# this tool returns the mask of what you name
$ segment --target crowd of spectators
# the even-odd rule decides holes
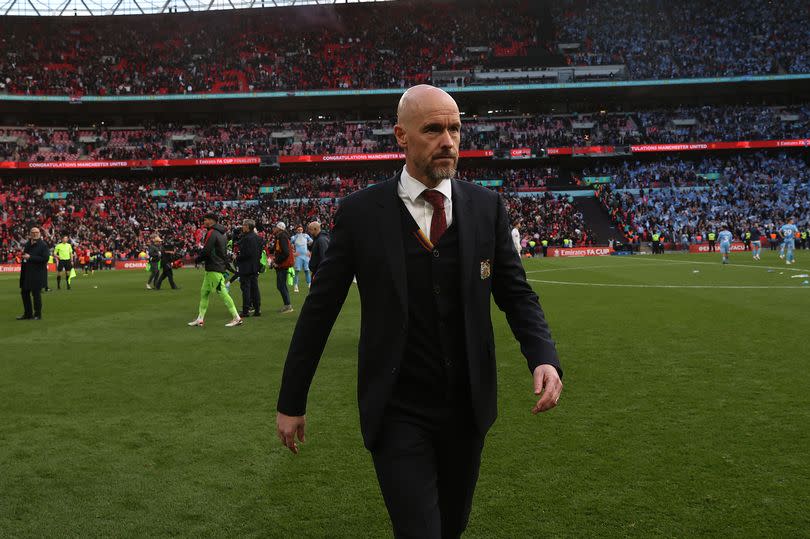
[[[389,152],[400,151],[393,136],[393,121],[318,121],[309,122],[186,126],[161,125],[124,128],[95,127],[89,128],[0,127],[0,159],[12,161],[162,159],[257,156],[285,156]],[[467,118],[462,125],[461,150],[494,150],[526,147],[537,148],[568,146],[619,145],[657,143],[810,138],[810,105],[794,107],[724,107],[712,106],[636,112]]]
[[[452,68],[471,67],[483,56],[525,56],[538,39],[540,22],[529,10],[530,0],[486,0],[439,2],[411,1],[341,6],[261,9],[226,12],[105,18],[101,21],[54,18],[23,19],[5,18],[0,24],[0,90],[16,94],[90,95],[171,94],[323,89],[404,87],[429,80],[433,66]]]
[[[543,51],[546,58],[566,52],[559,62],[574,65],[623,64],[630,79],[644,79],[764,74],[781,72],[804,73],[810,71],[806,25],[810,9],[804,0],[786,0],[778,5],[756,0],[741,0],[734,5],[688,0],[676,4],[655,0],[619,0],[603,6],[584,0],[554,1],[549,25],[531,0],[403,0],[391,3],[261,9],[227,12],[95,18],[82,20],[54,17],[28,18],[5,17],[0,23],[0,92],[35,95],[143,95],[370,88],[402,88],[430,80],[434,69],[457,70],[497,66],[498,60],[509,56],[527,68],[534,68],[532,51]]]
[[[781,108],[740,106],[710,107],[684,107],[675,109],[635,113],[640,138],[639,143],[675,143],[705,141],[727,141],[810,138],[810,106],[802,106]]]
[[[41,226],[46,240],[52,243],[66,233],[76,244],[87,248],[112,251],[122,258],[135,258],[142,249],[149,234],[154,231],[171,238],[183,252],[192,253],[199,242],[201,217],[208,211],[218,211],[227,225],[237,225],[244,218],[255,219],[261,232],[266,232],[279,220],[293,224],[303,224],[318,219],[328,227],[337,202],[341,197],[394,174],[394,169],[387,171],[278,172],[270,176],[202,176],[171,178],[155,178],[148,181],[117,177],[89,180],[59,179],[42,182],[26,179],[0,179],[0,263],[14,256],[27,236],[27,228],[34,224]],[[545,178],[554,174],[553,169],[527,169],[521,170],[477,168],[460,170],[459,178],[467,181],[501,179],[504,184],[492,187],[502,191],[514,212],[513,218],[536,223],[532,229],[543,233],[554,232],[576,235],[575,229],[585,230],[580,219],[564,202],[548,197],[518,198],[518,193],[539,189]],[[45,193],[67,193],[66,198],[46,199]]]
[[[597,186],[597,194],[613,219],[629,239],[636,238],[646,242],[654,232],[661,234],[670,241],[693,241],[699,236],[705,238],[709,232],[716,232],[728,225],[737,238],[752,226],[757,225],[763,232],[777,229],[791,217],[803,231],[810,226],[810,166],[805,158],[761,152],[751,154],[740,154],[720,160],[708,160],[705,164],[678,162],[671,159],[659,162],[628,164],[612,183]],[[713,171],[719,174],[715,179],[700,178],[697,171]],[[661,182],[649,181],[656,176],[660,176]]]
[[[810,17],[810,7],[804,0],[786,0],[778,4],[753,0],[739,0],[733,4],[690,0],[674,3],[661,0],[622,0],[603,5],[584,0],[565,0],[552,3],[557,36],[553,40],[558,43],[579,44],[578,48],[568,49],[567,59],[571,65],[626,65],[630,79],[661,79],[771,74],[782,72],[801,73],[809,72],[807,22]]]
[[[505,196],[505,202],[513,223],[519,223],[519,230],[522,246],[525,252],[533,254],[537,253],[543,239],[551,245],[563,245],[564,240],[570,240],[576,246],[597,244],[598,239],[587,225],[582,214],[567,196],[556,195],[552,192],[546,192],[537,197],[527,197]],[[530,248],[530,242],[534,242],[535,248]]]

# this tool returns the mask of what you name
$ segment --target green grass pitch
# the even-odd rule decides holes
[[[810,525],[810,286],[791,276],[810,272],[810,257],[799,251],[797,265],[787,266],[767,250],[761,263],[736,253],[727,267],[713,254],[530,260],[525,263],[557,340],[566,374],[559,408],[536,418],[529,413],[533,400],[529,373],[501,313],[494,314],[499,363],[500,417],[488,437],[467,538],[587,537],[782,537],[807,536]],[[285,353],[297,315],[276,314],[281,303],[270,274],[261,278],[265,316],[229,330],[223,303],[213,297],[205,329],[186,327],[196,314],[201,273],[188,268],[175,273],[182,290],[146,291],[146,272],[109,272],[75,279],[73,290],[46,293],[43,322],[15,322],[21,311],[16,275],[0,275],[0,537],[140,537],[153,536],[234,537],[388,537],[387,518],[369,458],[360,439],[355,393],[359,309],[356,291],[352,291],[332,334],[310,395],[307,442],[296,458],[281,447],[274,433],[275,401]],[[292,294],[297,309],[306,293]]]

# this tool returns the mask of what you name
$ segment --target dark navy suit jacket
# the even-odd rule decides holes
[[[331,330],[356,275],[361,305],[361,325],[358,352],[358,393],[361,427],[366,447],[371,448],[377,435],[398,374],[408,329],[407,286],[400,201],[397,192],[398,176],[342,198],[336,213],[329,247],[299,316],[286,359],[277,408],[283,414],[296,416],[305,415],[308,390]],[[491,318],[491,296],[505,315],[532,373],[539,364],[551,364],[562,374],[557,352],[537,296],[527,282],[524,269],[512,242],[507,211],[498,193],[468,182],[452,180],[454,223],[459,232],[460,276],[472,410],[475,424],[485,434],[497,416],[495,346]]]

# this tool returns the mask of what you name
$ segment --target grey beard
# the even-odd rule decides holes
[[[429,167],[427,171],[427,175],[430,180],[434,182],[438,182],[445,179],[452,179],[455,175],[457,170],[453,167],[434,167],[436,168]]]

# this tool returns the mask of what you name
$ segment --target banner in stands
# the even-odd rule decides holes
[[[211,166],[238,166],[261,165],[261,158],[257,156],[219,157],[192,159],[125,160],[115,161],[62,161],[28,162],[0,161],[0,169],[92,169]],[[741,149],[790,148],[810,148],[810,139],[680,143],[676,144],[650,144],[629,146],[632,153],[697,151]],[[278,160],[279,164],[368,161],[404,160],[404,153],[396,152],[374,153],[290,156],[279,156]],[[546,148],[547,156],[613,155],[617,149],[612,146],[590,146],[586,147],[568,147]],[[493,150],[464,150],[458,153],[461,158],[493,158]],[[525,157],[525,148],[510,150],[512,156]]]
[[[251,157],[227,157],[215,158],[181,159],[135,160],[107,161],[61,161],[39,162],[20,162],[4,161],[0,162],[0,168],[9,169],[93,169],[126,168],[170,167],[207,166],[259,165],[261,161],[260,157],[249,156]]]
[[[145,270],[145,269],[149,261],[141,260],[133,260],[131,261],[119,261],[115,263],[115,269],[136,269]]]
[[[303,163],[324,162],[340,162],[363,161],[396,160],[405,160],[405,154],[400,152],[390,152],[386,153],[372,153],[350,154],[322,155],[284,156],[279,156],[279,164]],[[463,150],[459,152],[459,158],[481,158],[493,156],[493,150]]]
[[[695,244],[689,246],[689,253],[709,253],[709,244]],[[745,251],[745,244],[741,242],[733,242],[731,245],[731,252]],[[716,253],[720,253],[719,243],[715,244]]]
[[[781,148],[796,147],[810,147],[810,139],[793,139],[791,140],[740,141],[726,142],[705,142],[693,143],[659,144],[633,145],[630,146],[632,152],[636,153],[645,152],[666,152],[689,151],[714,150],[743,149]]]
[[[607,256],[612,254],[614,250],[609,247],[574,247],[572,248],[548,247],[548,257],[572,257],[595,256]]]
[[[16,263],[12,264],[0,264],[0,273],[19,273],[21,269],[21,265]],[[48,271],[55,272],[56,270],[56,264],[48,264]]]
[[[613,180],[613,176],[583,176],[583,181],[588,185],[600,184],[611,183]]]
[[[146,266],[148,262],[141,260],[133,260],[129,261],[117,261],[114,266],[116,270],[145,270]],[[21,268],[21,264],[0,264],[0,273],[19,273]],[[56,272],[56,264],[48,264],[48,272]],[[77,267],[77,273],[79,272],[78,265]],[[102,267],[106,266],[104,263]]]
[[[572,155],[574,148],[570,147],[559,147],[555,148],[547,148],[546,151],[548,156],[557,155]]]
[[[510,157],[515,158],[532,158],[532,152],[531,148],[517,148],[510,150]]]

